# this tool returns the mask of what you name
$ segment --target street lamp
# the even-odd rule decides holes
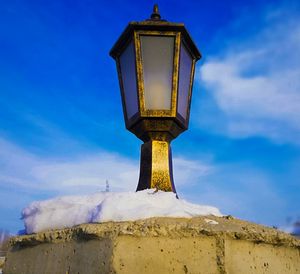
[[[140,22],[130,22],[110,51],[110,55],[116,60],[122,99],[123,109],[126,128],[133,133],[144,142],[141,149],[140,174],[137,191],[149,188],[155,188],[160,190],[176,192],[173,180],[172,161],[170,142],[188,128],[195,64],[202,56],[182,23],[171,23],[161,19],[157,5],[155,5],[150,19]]]

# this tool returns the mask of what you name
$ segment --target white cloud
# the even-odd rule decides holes
[[[89,193],[105,189],[105,183],[108,179],[110,187],[114,191],[135,190],[137,185],[139,169],[139,162],[115,153],[99,151],[101,152],[89,155],[65,159],[53,159],[32,154],[3,139],[0,139],[0,187],[6,185],[41,191],[53,191],[61,194],[70,193],[74,194]],[[191,184],[200,176],[205,176],[212,168],[208,165],[197,161],[180,158],[174,158],[174,168],[176,175],[176,184],[180,185]]]
[[[18,212],[30,202],[59,195],[74,194],[88,194],[105,189],[105,182],[107,178],[112,191],[134,191],[137,185],[139,168],[139,160],[133,160],[118,154],[103,151],[96,154],[65,159],[49,158],[35,155],[7,141],[0,138],[0,188],[4,194],[0,198],[0,209],[12,208]],[[174,158],[174,178],[179,197],[202,204],[210,204],[218,207],[226,214],[231,214],[243,218],[254,220],[262,220],[275,225],[281,217],[285,214],[282,210],[285,198],[278,195],[276,186],[271,183],[271,179],[264,173],[251,166],[244,166],[239,164],[225,165],[212,164],[196,160],[181,158]],[[274,217],[269,213],[275,210],[279,213]]]
[[[135,191],[137,186],[139,169],[139,160],[134,160],[116,153],[106,151],[84,154],[78,154],[77,157],[53,157],[37,155],[30,152],[0,137],[0,214],[6,217],[0,221],[0,227],[8,226],[15,231],[23,227],[19,219],[21,210],[32,201],[45,199],[60,195],[80,195],[93,193],[105,190],[106,182],[108,179],[111,191]],[[198,179],[207,175],[213,170],[211,166],[200,161],[181,158],[174,158],[174,168],[175,182],[176,186],[184,188],[184,186],[194,184]]]
[[[204,177],[214,172],[214,168],[212,165],[195,160],[190,160],[183,158],[175,158],[174,161],[174,176],[175,186],[193,185],[196,184],[199,179],[199,178]]]
[[[217,105],[226,118],[227,126],[227,134],[234,137],[263,136],[281,142],[289,141],[299,143],[300,130],[300,21],[297,17],[288,19],[280,13],[274,13],[270,20],[269,12],[265,19],[265,26],[259,33],[245,41],[236,42],[220,57],[209,57],[207,62],[202,67],[198,78],[212,93]]]
[[[289,197],[286,197],[275,184],[271,177],[265,172],[251,165],[236,164],[222,164],[214,166],[214,172],[198,180],[197,190],[192,187],[189,191],[189,199],[196,203],[211,204],[221,209],[223,214],[229,214],[239,218],[270,225],[277,225],[285,219],[287,212],[285,207]],[[187,198],[185,195],[181,198]],[[276,214],[271,213],[276,212]]]
[[[2,139],[0,142],[0,160],[1,166],[0,185],[12,185],[28,189],[33,189],[42,191],[49,190],[61,193],[88,193],[94,191],[99,191],[105,189],[105,181],[108,180],[112,189],[127,189],[134,188],[136,183],[136,179],[138,175],[138,163],[132,160],[117,154],[105,152],[101,152],[86,156],[81,156],[80,158],[62,159],[53,159],[34,155],[16,146],[9,142]]]

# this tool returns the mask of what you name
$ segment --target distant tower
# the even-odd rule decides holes
[[[110,181],[106,180],[106,187],[105,191],[108,192],[110,191],[109,182]]]

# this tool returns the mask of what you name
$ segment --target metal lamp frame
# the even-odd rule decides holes
[[[195,66],[196,61],[200,59],[201,55],[186,29],[183,23],[171,23],[160,19],[157,7],[155,7],[151,19],[140,22],[130,22],[111,50],[110,55],[116,60],[120,87],[121,91],[124,118],[127,129],[133,133],[144,142],[141,151],[141,156],[140,177],[137,190],[141,190],[147,188],[155,188],[166,191],[171,191],[176,192],[173,179],[172,170],[172,162],[170,142],[188,128]],[[156,110],[146,109],[145,105],[144,86],[144,76],[141,43],[141,36],[159,36],[166,37],[170,36],[174,37],[174,47],[171,100],[171,106],[170,110]],[[134,50],[138,110],[136,114],[129,118],[127,112],[125,98],[125,92],[122,79],[122,72],[120,62],[120,56],[132,41]],[[192,62],[190,74],[187,107],[185,120],[178,112],[178,98],[180,63],[180,59],[181,49],[183,45],[191,56]]]

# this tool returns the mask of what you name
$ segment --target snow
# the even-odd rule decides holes
[[[22,219],[24,220],[25,230],[27,234],[35,233],[51,229],[58,229],[65,228],[84,223],[94,223],[112,221],[131,221],[153,217],[184,217],[189,218],[199,216],[208,215],[223,216],[216,207],[193,204],[181,199],[176,199],[176,194],[169,192],[157,191],[153,189],[136,192],[102,192],[84,196],[65,196],[43,201],[35,201],[25,208],[22,212]]]
[[[206,223],[213,225],[217,225],[218,223],[218,222],[214,220],[208,219],[204,218],[206,219],[204,219]]]

